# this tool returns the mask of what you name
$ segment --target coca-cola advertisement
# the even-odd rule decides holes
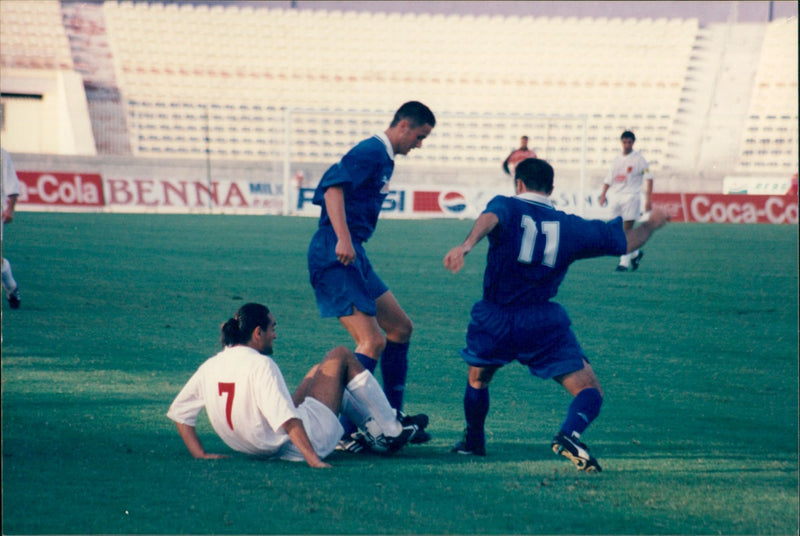
[[[38,205],[57,208],[77,208],[100,209],[105,206],[103,187],[103,180],[100,174],[84,173],[18,171],[21,189],[18,201],[21,205]]]

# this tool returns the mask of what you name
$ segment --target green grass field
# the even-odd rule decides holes
[[[594,259],[573,265],[559,295],[607,393],[603,411],[584,437],[605,469],[600,475],[581,474],[548,447],[570,400],[557,384],[530,377],[521,365],[499,371],[492,385],[486,459],[466,459],[447,452],[464,428],[461,405],[466,368],[459,356],[470,307],[480,294],[485,243],[470,255],[465,269],[456,276],[442,269],[442,256],[467,234],[471,221],[383,221],[367,249],[374,264],[415,323],[406,409],[431,415],[432,443],[407,448],[393,458],[333,454],[331,471],[316,471],[303,464],[255,460],[242,455],[219,461],[192,460],[164,412],[193,369],[218,350],[219,327],[245,300],[268,303],[278,322],[275,358],[293,389],[309,366],[334,344],[352,345],[337,321],[319,319],[306,271],[305,251],[316,222],[311,218],[21,213],[7,230],[4,254],[11,262],[22,290],[22,308],[12,311],[3,299],[2,390],[3,534],[796,534],[798,530],[798,226],[671,224],[652,239],[639,272],[614,274],[615,258]],[[209,451],[229,452],[203,419],[198,429]]]

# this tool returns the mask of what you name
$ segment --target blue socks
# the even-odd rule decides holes
[[[356,352],[354,355],[366,370],[367,370],[371,373],[374,373],[378,362],[375,360],[364,354]]]
[[[408,369],[408,357],[409,343],[399,343],[387,340],[385,348],[381,356],[380,363],[383,382],[383,390],[391,406],[396,410],[401,411],[403,406],[403,399]]]
[[[463,400],[465,417],[467,425],[467,448],[473,448],[477,446],[483,446],[485,443],[485,434],[484,427],[490,404],[489,393],[488,387],[484,389],[475,389],[467,383]]]
[[[565,435],[570,436],[575,432],[579,435],[583,433],[588,426],[599,414],[603,399],[598,389],[594,388],[586,388],[579,392],[573,399],[569,406],[566,418],[561,426],[561,430]]]

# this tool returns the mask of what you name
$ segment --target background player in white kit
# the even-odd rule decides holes
[[[417,424],[400,422],[377,381],[358,361],[352,352],[342,346],[331,350],[320,363],[311,369],[292,396],[277,365],[270,357],[276,336],[275,321],[266,306],[249,302],[221,327],[223,350],[202,364],[176,397],[166,415],[176,423],[179,433],[194,458],[220,458],[225,456],[207,453],[196,434],[195,424],[199,412],[205,407],[211,425],[223,441],[234,450],[248,454],[291,461],[305,461],[312,467],[331,467],[321,460],[333,452],[343,432],[338,416],[340,409],[355,423],[363,428],[373,450],[391,453],[403,447],[418,430]]]
[[[17,199],[20,193],[20,183],[10,155],[5,149],[0,148],[0,156],[1,174],[0,181],[2,192],[2,223],[0,223],[0,243],[4,230],[4,225],[13,221]],[[14,309],[19,308],[21,301],[19,289],[16,281],[13,276],[11,266],[8,260],[2,257],[2,285],[5,291],[10,307]]]
[[[644,212],[649,212],[652,208],[653,176],[649,169],[648,163],[640,153],[632,149],[636,139],[634,133],[630,131],[624,131],[621,136],[622,153],[615,158],[608,174],[605,178],[599,200],[601,206],[605,206],[607,202],[611,202],[612,217],[622,216],[624,231],[630,231],[641,214],[641,196],[643,184],[645,188]],[[637,269],[643,256],[643,251],[637,250],[621,256],[616,270],[622,272]],[[611,194],[610,201],[606,198],[607,193]]]

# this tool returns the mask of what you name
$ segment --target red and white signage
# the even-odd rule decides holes
[[[681,222],[724,223],[755,223],[798,224],[798,198],[793,196],[698,194],[685,193],[677,194],[659,194],[653,193],[653,206],[665,209],[670,215],[672,221]]]
[[[20,180],[21,190],[18,202],[22,205],[30,205],[47,206],[63,208],[102,208],[106,205],[104,195],[103,180],[100,174],[57,173],[22,171],[18,171],[17,175]]]
[[[203,212],[239,214],[285,214],[283,185],[278,183],[237,180],[202,181],[165,178],[105,177],[95,173],[18,171],[21,185],[18,207],[36,210],[96,210],[112,212],[165,212],[180,213]],[[665,208],[674,222],[798,224],[798,200],[796,195],[737,195],[686,193],[653,193],[653,205]],[[387,217],[410,218],[450,217],[474,219],[498,191],[475,188],[443,187],[439,189],[404,189],[392,190],[384,203],[382,215]],[[587,217],[606,218],[605,209],[594,204],[597,192],[587,192],[582,205],[577,193],[561,192],[551,197],[557,208],[570,212],[580,209]],[[300,188],[289,197],[290,213],[298,215],[319,215],[319,208],[312,204],[313,188]]]

